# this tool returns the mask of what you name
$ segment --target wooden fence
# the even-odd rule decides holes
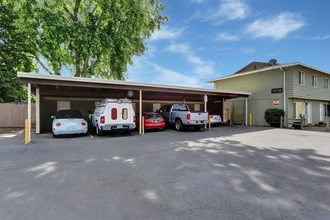
[[[302,129],[305,122],[303,117],[299,118],[286,118],[282,116],[281,115],[280,122],[280,127],[283,128],[289,128]]]
[[[16,104],[0,103],[0,128],[7,128],[24,127],[24,122],[26,118],[27,120],[27,113],[28,105],[26,104]],[[32,125],[36,124],[35,123],[35,104],[32,104],[32,110],[31,115]]]

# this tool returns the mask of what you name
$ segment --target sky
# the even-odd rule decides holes
[[[152,36],[147,42],[148,50],[141,57],[134,57],[134,65],[128,66],[127,81],[195,87],[213,88],[213,84],[206,81],[232,74],[253,61],[266,62],[274,58],[281,64],[295,62],[301,62],[330,73],[330,0],[308,0],[186,0],[168,0],[164,2],[165,7],[164,14],[168,16],[169,21],[165,23],[159,31],[155,31]]]

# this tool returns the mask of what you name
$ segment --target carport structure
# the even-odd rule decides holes
[[[87,110],[93,110],[97,101],[101,101],[104,98],[128,98],[138,105],[135,112],[140,112],[144,111],[143,104],[148,103],[198,103],[204,105],[204,111],[207,111],[207,107],[214,103],[222,103],[228,99],[242,97],[246,100],[251,93],[247,92],[224,90],[218,90],[198,88],[152,84],[113,80],[72,77],[54,76],[29,73],[23,73],[19,72],[17,75],[21,82],[27,85],[29,98],[28,101],[28,116],[31,123],[31,94],[35,94],[36,100],[36,132],[37,134],[50,128],[50,115],[56,113],[60,101],[71,102],[71,108],[80,108],[86,111],[82,111],[83,115],[87,114]],[[246,125],[247,123],[247,101],[245,108],[246,116]]]

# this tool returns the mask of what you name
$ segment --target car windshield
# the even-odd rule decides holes
[[[145,115],[146,119],[156,119],[157,120],[163,118],[158,114],[147,114]]]
[[[171,110],[174,111],[189,111],[188,107],[185,105],[174,105],[173,109]]]
[[[73,118],[83,118],[82,113],[81,115],[80,111],[76,110],[61,110],[56,113],[56,118],[58,119]]]

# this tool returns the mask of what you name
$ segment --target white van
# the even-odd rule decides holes
[[[92,126],[96,128],[96,135],[102,135],[103,131],[120,130],[125,130],[126,134],[131,132],[129,131],[136,128],[136,120],[134,111],[132,106],[132,102],[127,99],[104,99],[95,109],[93,114],[91,117]]]

